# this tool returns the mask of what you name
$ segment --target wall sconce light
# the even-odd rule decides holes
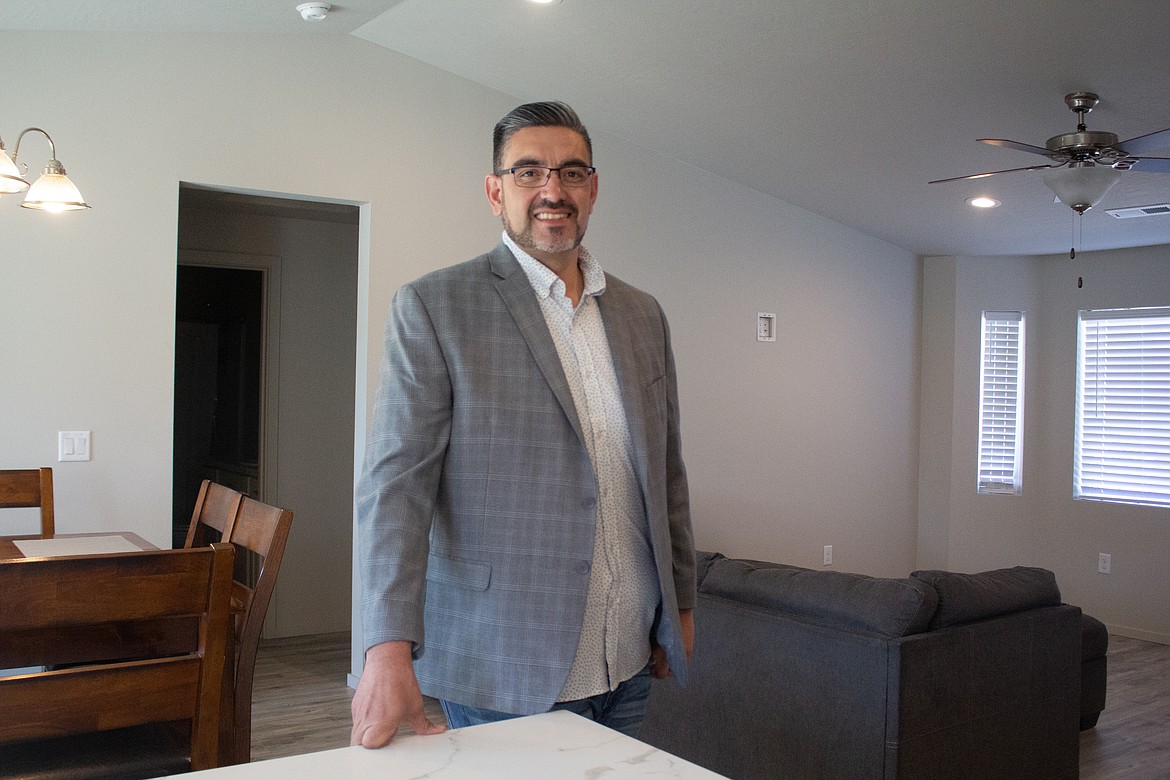
[[[10,159],[7,154],[2,140],[0,140],[0,196],[28,191],[21,207],[55,212],[71,211],[91,208],[84,201],[76,186],[70,181],[63,166],[56,158],[55,145],[48,133],[41,128],[31,127],[21,131]],[[21,141],[28,132],[40,133],[48,140],[50,147],[50,159],[46,164],[39,179],[31,185],[25,175],[29,166],[18,162]]]

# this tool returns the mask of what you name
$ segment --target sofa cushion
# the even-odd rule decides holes
[[[718,557],[706,557],[707,572],[699,588],[700,593],[722,597],[839,627],[873,633],[885,638],[900,637],[925,631],[936,608],[937,596],[933,588],[916,579],[887,579],[834,571],[819,571],[781,564]]]
[[[911,577],[931,585],[938,592],[938,607],[930,624],[931,630],[977,621],[1032,608],[1058,605],[1062,602],[1053,572],[1041,568],[1018,566],[972,574],[959,573],[937,570],[923,570],[912,572]]]

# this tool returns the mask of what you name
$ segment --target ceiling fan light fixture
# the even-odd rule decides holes
[[[982,209],[989,209],[998,207],[1000,205],[1000,201],[987,196],[978,196],[966,199],[966,204],[975,208]]]
[[[1045,171],[1042,177],[1044,182],[1053,192],[1059,201],[1082,214],[1100,201],[1108,191],[1121,177],[1122,173],[1109,166],[1098,165],[1089,161],[1074,161],[1065,166]]]

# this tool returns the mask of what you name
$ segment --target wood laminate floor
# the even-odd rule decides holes
[[[1111,635],[1108,656],[1108,675],[1106,705],[1095,728],[1080,734],[1080,756],[1081,778],[1105,780],[1151,780],[1155,778],[1170,778],[1170,646]]]
[[[349,667],[349,633],[299,637],[264,641],[259,651],[254,686],[253,761],[347,746],[349,738],[351,690],[345,685]],[[1080,733],[1081,778],[1088,780],[1149,780],[1170,778],[1170,646],[1111,635],[1109,649],[1107,703],[1096,728]],[[433,721],[444,722],[436,702],[428,701],[428,712]]]

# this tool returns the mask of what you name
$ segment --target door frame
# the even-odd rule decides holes
[[[258,500],[271,504],[278,473],[279,370],[281,262],[281,256],[184,249],[179,248],[177,266],[198,266],[260,271],[262,275],[261,347],[259,417],[259,439]]]

